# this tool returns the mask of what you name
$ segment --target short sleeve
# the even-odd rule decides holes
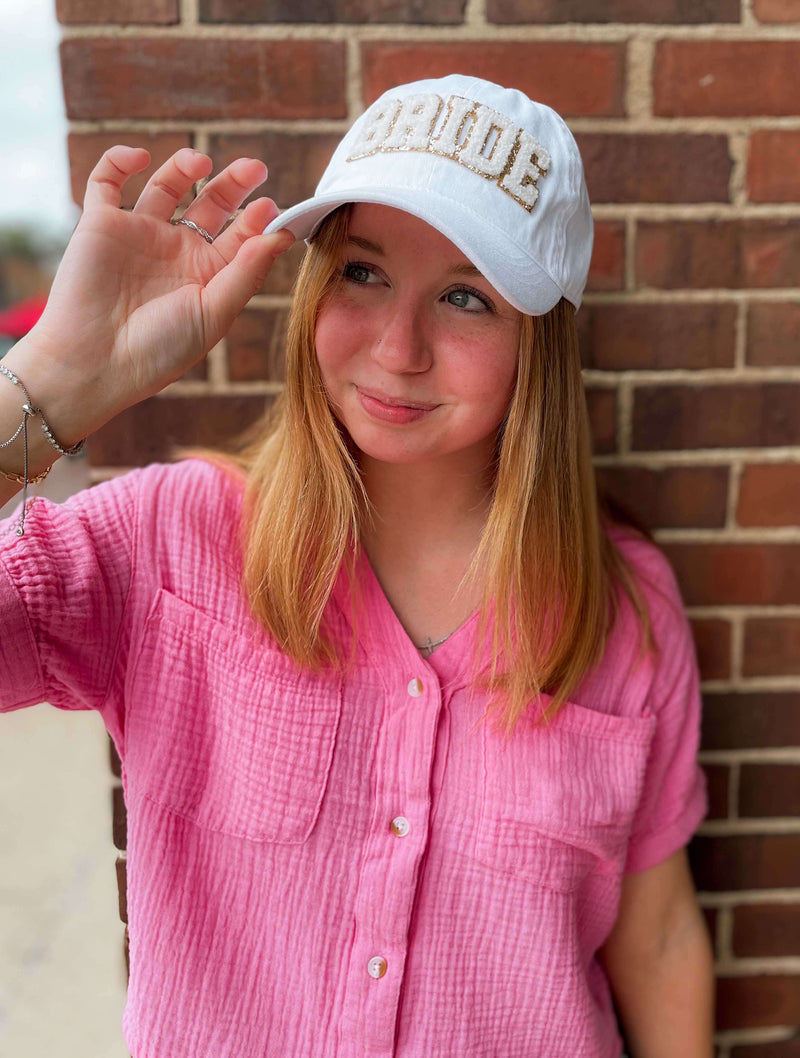
[[[0,711],[12,710],[43,701],[64,709],[100,709],[107,691],[131,579],[137,486],[139,470],[84,491],[60,506],[37,496],[26,517],[24,537],[15,534],[16,517],[0,524]]]
[[[659,863],[688,843],[707,811],[706,780],[697,760],[700,737],[701,703],[698,668],[692,635],[673,573],[662,554],[648,545],[646,567],[640,571],[648,602],[654,636],[658,648],[645,706],[656,717],[656,726],[646,769],[642,796],[633,821],[625,870],[629,873],[639,872]]]

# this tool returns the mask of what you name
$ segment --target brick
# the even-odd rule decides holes
[[[734,367],[737,309],[733,304],[696,303],[637,303],[622,304],[587,304],[577,316],[584,367],[605,370],[652,370],[685,368],[696,369]]]
[[[800,303],[792,302],[755,302],[749,305],[746,356],[748,364],[760,366],[800,366]]]
[[[783,23],[800,22],[800,0],[754,0],[754,14],[759,21],[767,23]],[[798,1054],[800,1054],[800,1045],[798,1045]]]
[[[651,528],[698,527],[710,528],[725,526],[728,483],[728,469],[723,467],[674,467],[660,468],[628,467],[599,467],[595,473],[602,494],[610,496],[614,502],[631,513],[638,521]]]
[[[597,453],[605,454],[616,451],[616,390],[595,388],[597,389],[587,389],[586,395],[589,421],[593,445],[593,450]]]
[[[127,815],[122,786],[114,786],[112,790],[112,831],[113,843],[116,848],[124,851],[127,847]]]
[[[266,408],[269,397],[242,394],[233,396],[161,397],[151,398],[121,413],[103,427],[86,442],[90,462],[96,466],[138,466],[161,460],[168,460],[176,446],[218,447],[228,444],[259,418]]]
[[[119,915],[122,922],[126,924],[128,920],[127,911],[127,881],[126,860],[119,856],[116,861],[116,871],[118,892],[119,910]]]
[[[800,416],[796,413],[800,403],[800,383],[743,383],[700,386],[672,385],[636,387],[634,394],[633,425],[633,448],[637,450],[679,450],[705,448],[788,446],[800,444]]]
[[[729,1058],[800,1058],[800,1032],[789,1039],[764,1043],[748,1045],[743,1044],[734,1046],[729,1050]]]
[[[672,563],[682,588],[686,605],[787,605],[800,604],[800,544],[672,543],[664,545],[663,549]]]
[[[742,764],[741,769],[739,800],[739,813],[742,818],[797,817],[800,813],[800,764]]]
[[[747,186],[749,198],[754,202],[800,202],[800,131],[767,129],[755,131],[750,137],[748,157]]]
[[[366,43],[361,46],[365,103],[371,102],[387,89],[407,81],[444,76],[454,70],[520,89],[532,98],[548,104],[565,116],[622,116],[624,112],[623,92],[625,57],[625,44],[562,42],[484,42]]]
[[[56,13],[58,21],[64,24],[98,23],[105,24],[115,23],[136,24],[174,24],[180,21],[179,0],[56,0]]]
[[[800,223],[796,220],[769,220],[750,219],[726,221],[641,222],[637,227],[636,285],[661,289],[764,288],[797,287],[800,283]]]
[[[750,692],[746,693],[726,692],[708,692],[704,693],[702,746],[704,750],[753,749],[800,746],[800,692]]]
[[[150,118],[207,119],[212,118],[338,118],[347,116],[345,85],[345,45],[341,42],[291,40],[275,41],[260,40],[135,38],[70,38],[61,43],[62,77],[68,118],[79,120]]]
[[[456,24],[463,22],[466,0],[439,0],[435,3],[421,3],[417,0],[200,0],[200,22],[247,23],[397,23],[428,25]]]
[[[280,309],[247,309],[234,322],[227,337],[229,376],[232,381],[247,381],[256,380],[283,381],[285,377],[285,356],[287,311]]]
[[[187,370],[182,377],[183,380],[204,381],[207,379],[208,373],[207,362],[203,360]]]
[[[694,618],[690,620],[701,677],[705,680],[729,678],[731,673],[731,626],[729,621],[721,618]]]
[[[630,23],[685,24],[738,22],[740,17],[738,0],[487,0],[487,19],[491,22],[510,24],[523,23],[545,24],[569,22],[586,23]]]
[[[730,767],[725,765],[713,765],[707,764],[702,767],[706,777],[709,802],[708,818],[717,820],[729,818],[729,785]]]
[[[800,463],[786,464],[746,465],[740,481],[737,521],[740,526],[800,526]]]
[[[800,834],[743,835],[743,834],[718,836],[696,836],[689,845],[689,854],[695,882],[700,891],[719,892],[800,886]]]
[[[718,1031],[791,1025],[800,1022],[800,975],[773,974],[754,976],[721,977],[717,979],[716,1012],[716,1027]]]
[[[800,674],[800,618],[782,617],[749,618],[745,624],[743,671],[744,676],[775,676]]]
[[[800,41],[759,41],[665,40],[657,43],[654,64],[654,114],[661,116],[717,116],[726,117],[776,115],[794,116],[797,112],[797,68],[800,63]]]
[[[676,544],[668,546],[667,551],[680,566],[680,573],[688,583],[685,592],[687,604],[716,601],[723,604],[768,605],[795,605],[800,603],[800,544],[715,544],[702,556],[703,545],[686,545]],[[705,576],[698,569],[705,561]]]
[[[582,133],[575,136],[583,158],[590,199],[594,203],[666,203],[725,202],[729,200],[729,182],[732,163],[729,153],[727,137],[719,135]]]
[[[285,208],[313,195],[316,186],[341,137],[336,134],[300,134],[267,131],[250,135],[236,134],[211,136],[210,153],[217,171],[239,157],[253,157],[261,159],[269,166],[268,181],[258,189],[252,197],[269,195],[281,208]]]
[[[290,249],[279,256],[275,262],[262,288],[260,293],[276,295],[288,295],[291,291],[306,250],[305,241],[299,240]]]
[[[625,227],[623,222],[605,221],[595,223],[593,250],[587,282],[587,292],[608,291],[618,291],[623,289],[625,284]]]
[[[161,133],[155,134],[124,132],[111,133],[70,133],[68,137],[68,147],[72,198],[78,205],[82,205],[85,189],[90,173],[106,150],[119,143],[134,147],[143,147],[151,153],[151,164],[146,171],[130,178],[123,187],[121,206],[131,209],[152,173],[179,149],[192,146],[192,137],[190,133]],[[187,204],[193,196],[190,192],[184,197],[183,204]]]

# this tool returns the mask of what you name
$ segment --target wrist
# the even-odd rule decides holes
[[[87,385],[76,391],[75,372],[64,369],[63,363],[48,356],[42,345],[31,333],[13,346],[1,364],[20,381],[16,387],[6,375],[0,373],[0,398],[8,416],[9,403],[15,400],[21,417],[26,390],[32,406],[41,413],[29,419],[29,441],[39,450],[48,451],[51,456],[50,462],[83,440],[90,431],[86,413],[92,402]]]

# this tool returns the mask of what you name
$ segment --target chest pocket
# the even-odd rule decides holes
[[[309,837],[319,813],[332,760],[341,706],[341,681],[300,670],[273,645],[253,622],[252,635],[230,628],[162,589],[150,611],[136,660],[128,675],[125,766],[129,794],[140,794],[203,828],[256,841],[299,845]]]
[[[620,873],[624,862],[628,836],[642,790],[646,765],[656,721],[652,714],[636,718],[609,716],[568,702],[549,725],[519,727],[509,741],[484,724],[484,795],[476,842],[476,858],[493,867],[525,878],[541,886],[568,892],[573,891],[590,872]]]

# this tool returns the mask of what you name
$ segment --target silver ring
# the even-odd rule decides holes
[[[211,244],[214,240],[212,235],[206,230],[191,220],[184,217],[179,219],[176,223],[184,225],[191,228],[203,237],[207,243]]]

